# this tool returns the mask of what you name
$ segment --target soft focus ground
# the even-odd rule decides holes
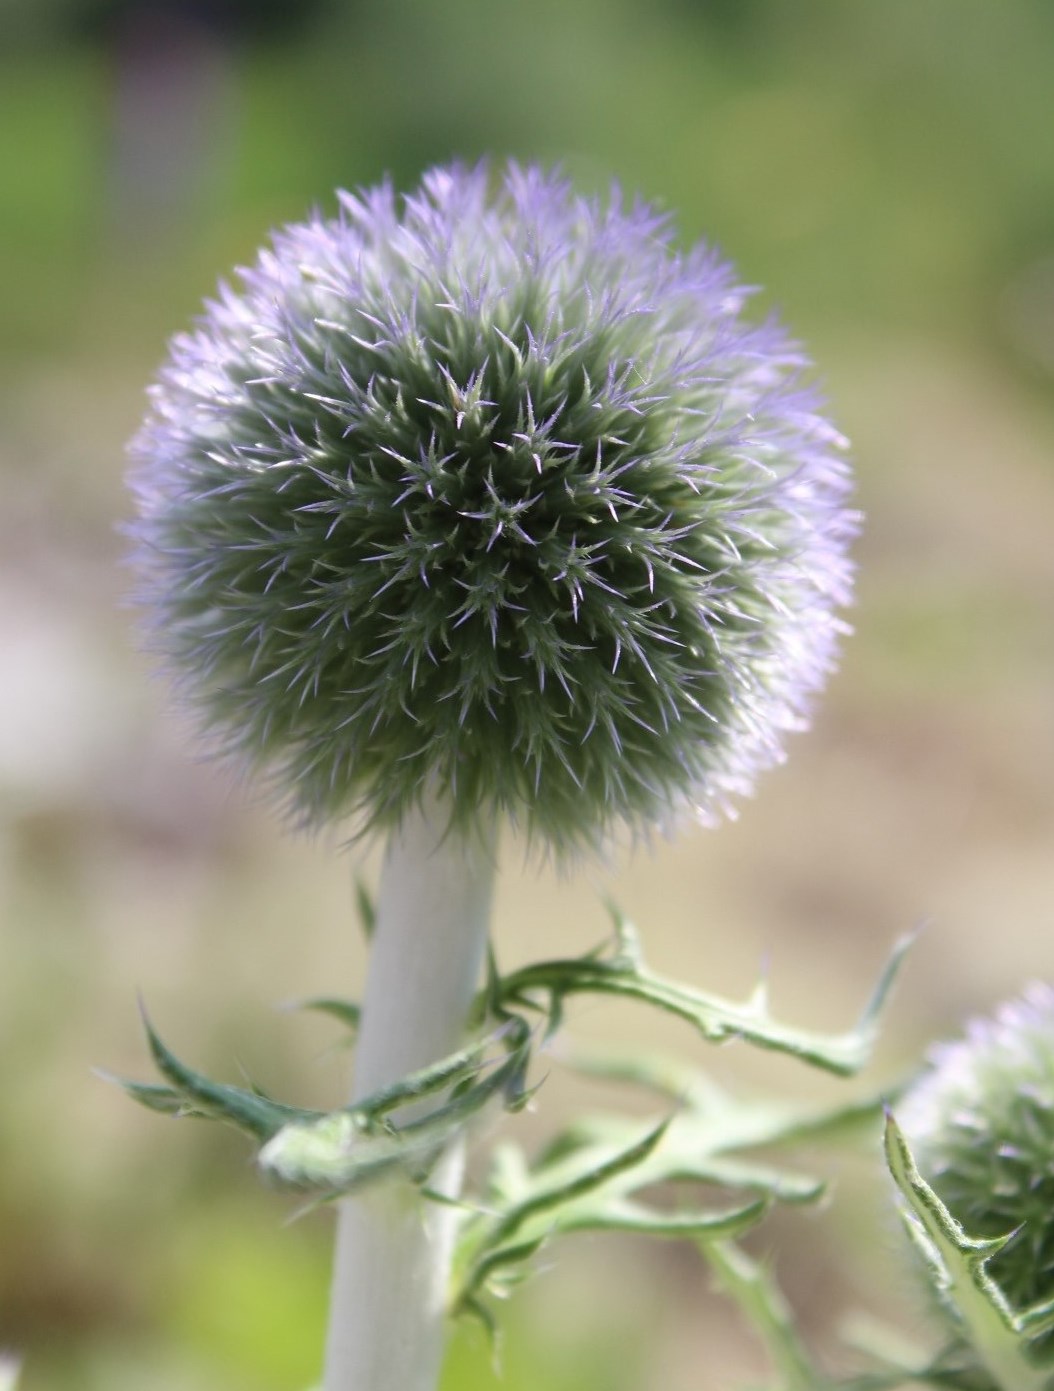
[[[897,933],[927,918],[863,1091],[888,1083],[915,1065],[925,1042],[1054,966],[1054,259],[1054,11],[1045,0],[890,0],[870,5],[772,0],[558,0],[314,5],[284,24],[278,7],[226,5],[222,35],[186,5],[7,1],[0,18],[0,916],[0,1343],[26,1353],[24,1391],[297,1391],[318,1372],[330,1225],[324,1213],[287,1226],[291,1203],[259,1189],[238,1136],[140,1113],[91,1070],[148,1074],[134,1000],[140,990],[168,1040],[190,1061],[234,1079],[244,1069],[279,1093],[321,1105],[341,1099],[348,1065],[329,1025],[274,1010],[283,1000],[358,986],[363,958],[351,920],[351,857],[291,837],[205,765],[133,646],[116,523],[127,516],[122,452],[163,345],[230,264],[249,257],[269,226],[389,169],[404,187],[434,160],[492,154],[560,161],[583,187],[602,189],[612,175],[676,211],[683,236],[715,239],[810,346],[854,452],[865,513],[855,634],[814,726],[731,827],[699,832],[563,882],[524,871],[510,844],[499,893],[497,940],[503,961],[589,946],[605,932],[605,893],[635,916],[656,966],[717,989],[744,993],[767,961],[776,1009],[796,1022],[847,1025]],[[511,1306],[500,1380],[473,1334],[454,1345],[448,1391],[722,1391],[763,1375],[757,1353],[691,1251],[602,1238],[572,1242]],[[762,1235],[820,1347],[838,1364],[841,1321],[858,1309],[917,1325],[874,1155],[845,1156],[826,1212],[780,1216]],[[839,1086],[733,1047],[713,1056],[683,1031],[595,1004],[572,1021],[584,1036],[668,1045],[742,1084],[835,1098]],[[553,1075],[520,1133],[539,1134],[579,1096]]]

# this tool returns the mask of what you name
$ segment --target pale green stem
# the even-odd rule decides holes
[[[455,1051],[463,1042],[466,1020],[478,982],[487,939],[494,869],[494,835],[481,830],[472,841],[447,833],[444,809],[435,806],[409,815],[389,845],[382,876],[355,1063],[353,1101]],[[447,1291],[455,1215],[450,1207],[425,1200],[409,1181],[393,1181],[340,1202],[323,1391],[435,1391],[442,1359]],[[429,1177],[429,1186],[451,1197],[459,1192],[463,1160],[462,1146],[453,1145]]]

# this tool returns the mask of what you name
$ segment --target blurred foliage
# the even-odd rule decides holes
[[[322,919],[342,901],[300,877],[311,863],[236,816],[153,726],[117,603],[121,451],[166,335],[183,326],[229,266],[250,257],[271,226],[388,171],[405,187],[432,161],[493,155],[562,163],[579,186],[603,191],[613,177],[671,210],[685,239],[712,237],[808,343],[839,396],[837,413],[857,439],[862,491],[873,525],[862,546],[862,609],[820,751],[765,787],[744,828],[721,831],[719,852],[692,846],[642,885],[672,925],[660,949],[716,987],[756,942],[746,927],[694,946],[703,876],[713,918],[787,935],[818,1017],[874,959],[860,944],[892,936],[934,902],[977,948],[923,954],[911,1031],[931,1030],[1028,956],[1040,972],[1050,893],[1050,442],[1054,440],[1054,149],[1049,129],[1054,9],[1048,0],[575,0],[322,0],[316,4],[133,5],[129,0],[0,0],[0,475],[8,485],[0,525],[0,615],[6,660],[0,718],[0,1343],[27,1354],[19,1391],[268,1391],[307,1385],[317,1372],[330,1230],[321,1218],[283,1229],[277,1199],[256,1195],[237,1147],[170,1139],[164,1122],[136,1116],[87,1077],[88,1061],[135,1071],[134,984],[202,1030],[198,1054],[227,1066],[250,999],[331,987]],[[697,1262],[600,1237],[512,1309],[499,1382],[480,1338],[462,1336],[450,1353],[449,1390],[716,1391],[754,1376]],[[814,1323],[881,1283],[881,1272],[841,1262],[818,1227],[803,1239],[777,1227],[785,1246],[809,1244],[788,1290]],[[276,1055],[267,1068],[291,1093],[318,1086],[319,1058]]]
[[[612,175],[675,210],[686,238],[705,230],[778,298],[802,330],[840,315],[976,333],[991,330],[1006,286],[1054,243],[1054,157],[1046,139],[1054,12],[1043,0],[992,5],[985,0],[894,0],[877,8],[820,0],[801,5],[582,0],[573,7],[546,0],[528,6],[480,0],[296,7],[299,37],[260,50],[241,36],[205,38],[180,75],[191,96],[212,103],[207,142],[184,111],[185,181],[147,228],[134,225],[149,203],[141,188],[121,186],[119,85],[136,56],[117,42],[122,16],[170,8],[114,0],[92,43],[57,43],[87,4],[46,25],[46,5],[5,0],[7,26],[37,27],[37,42],[8,47],[0,93],[0,121],[15,137],[0,147],[0,223],[9,239],[4,348],[71,346],[94,334],[100,298],[119,305],[128,270],[169,283],[169,300],[154,298],[152,316],[187,311],[229,257],[247,256],[275,219],[298,216],[337,186],[372,181],[388,170],[404,185],[435,161],[506,154],[562,162],[582,185],[603,188]],[[204,98],[194,87],[206,62],[221,68]],[[180,115],[158,103],[139,118],[159,125]],[[266,29],[272,6],[240,6]],[[193,6],[172,7],[188,26],[197,23]],[[238,6],[205,6],[215,17]]]

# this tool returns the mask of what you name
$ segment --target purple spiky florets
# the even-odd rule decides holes
[[[992,1017],[971,1020],[964,1039],[935,1046],[928,1055],[928,1066],[897,1107],[897,1116],[921,1173],[971,1238],[997,1238],[1017,1233],[1012,1242],[990,1259],[986,1268],[1018,1311],[1054,1298],[1054,988],[1035,982],[1017,999],[1003,1004]]]
[[[134,447],[139,572],[159,645],[229,755],[269,771],[307,822],[359,811],[370,825],[393,826],[427,790],[448,800],[456,824],[504,811],[560,851],[595,841],[620,822],[641,831],[687,804],[705,813],[723,807],[773,761],[830,667],[851,580],[846,548],[855,528],[840,440],[798,381],[804,358],[774,325],[750,326],[740,316],[747,293],[708,248],[677,254],[664,221],[646,207],[584,201],[554,176],[510,166],[492,192],[486,170],[434,170],[401,207],[389,186],[340,197],[340,214],[284,228],[233,290],[224,285],[195,330],[175,339]]]

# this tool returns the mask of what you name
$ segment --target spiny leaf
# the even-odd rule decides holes
[[[337,996],[319,995],[310,1000],[303,1000],[296,1006],[302,1010],[314,1010],[318,1014],[328,1014],[355,1034],[359,1029],[359,1023],[362,1018],[362,1008],[352,1000],[341,1000]]]
[[[789,1054],[816,1066],[844,1076],[858,1071],[869,1059],[877,1033],[878,1018],[912,938],[907,935],[896,944],[856,1027],[841,1035],[821,1035],[782,1024],[770,1015],[762,997],[754,996],[745,1002],[734,1002],[662,977],[646,968],[629,924],[619,917],[614,952],[607,957],[548,960],[525,967],[501,979],[498,985],[501,1008],[513,1006],[539,1008],[536,997],[540,994],[554,1000],[585,993],[604,994],[636,999],[691,1022],[708,1041],[719,1042],[738,1037],[759,1047]]]
[[[177,1116],[195,1114],[203,1117],[203,1112],[197,1111],[174,1089],[163,1085],[141,1083],[121,1077],[104,1069],[96,1068],[95,1073],[100,1079],[117,1085],[130,1097],[148,1109],[159,1113]]]
[[[510,1246],[518,1250],[524,1245],[523,1230],[530,1220],[564,1207],[624,1171],[636,1166],[653,1151],[665,1132],[667,1122],[663,1122],[622,1150],[610,1153],[593,1166],[575,1171],[558,1183],[535,1182],[529,1175],[527,1191],[496,1214],[481,1213],[463,1227],[464,1239],[457,1264],[466,1271],[454,1302],[457,1310],[464,1299],[473,1297],[485,1283],[499,1253]],[[553,1222],[547,1222],[529,1238],[529,1242],[539,1242],[548,1237]]]
[[[774,1391],[817,1391],[821,1380],[797,1334],[792,1313],[771,1272],[729,1240],[700,1243],[701,1251],[711,1265],[722,1287],[739,1305],[744,1314],[758,1331],[780,1378]]]
[[[157,1067],[183,1102],[186,1112],[228,1121],[262,1141],[266,1141],[286,1124],[295,1121],[305,1121],[317,1117],[317,1112],[277,1103],[252,1090],[216,1083],[182,1063],[164,1044],[152,1026],[144,1010],[143,1021],[151,1053]],[[148,1088],[146,1096],[132,1092],[136,1099],[154,1109],[173,1109],[154,1088]]]
[[[283,1105],[259,1091],[217,1083],[185,1065],[164,1044],[143,1011],[143,1022],[152,1056],[168,1087],[113,1078],[138,1102],[161,1113],[223,1119],[250,1133],[263,1146],[259,1159],[262,1169],[290,1186],[318,1190],[324,1198],[347,1192],[397,1169],[421,1183],[450,1137],[498,1094],[503,1095],[508,1109],[518,1109],[530,1094],[526,1086],[531,1033],[527,1022],[510,1015],[496,1031],[449,1056],[369,1095],[353,1107],[329,1113]],[[394,1112],[445,1092],[447,1097],[426,1114],[398,1126],[387,1120]],[[495,1044],[505,1050],[498,1061],[487,1057]]]
[[[580,1172],[551,1187],[540,1187],[508,1212],[501,1221],[495,1234],[496,1239],[503,1240],[508,1234],[521,1228],[529,1219],[554,1208],[562,1206],[607,1183],[619,1175],[635,1169],[651,1156],[665,1135],[670,1122],[666,1119],[632,1144],[596,1162]]]
[[[528,1240],[496,1246],[483,1253],[472,1272],[472,1288],[459,1295],[454,1306],[454,1312],[459,1313],[476,1301],[475,1291],[483,1289],[500,1270],[504,1275],[510,1267],[522,1266],[539,1251],[548,1238],[548,1232]]]
[[[695,1207],[674,1212],[655,1209],[633,1196],[647,1188],[682,1177],[704,1182],[722,1182],[723,1176],[706,1155],[698,1156],[687,1143],[671,1141],[683,1117],[676,1115],[625,1144],[625,1133],[633,1128],[628,1122],[607,1141],[599,1141],[583,1126],[580,1139],[550,1148],[545,1159],[530,1171],[510,1147],[503,1147],[493,1174],[488,1206],[464,1221],[457,1262],[455,1310],[467,1299],[478,1297],[509,1249],[524,1251],[534,1243],[579,1230],[630,1231],[660,1237],[705,1239],[738,1235],[761,1219],[771,1202],[769,1174],[759,1184],[761,1195],[722,1211]],[[811,1183],[807,1195],[815,1197],[816,1185]]]
[[[1020,1318],[1010,1307],[1001,1290],[986,1272],[987,1261],[1004,1247],[1009,1238],[971,1239],[919,1172],[905,1138],[890,1113],[886,1122],[885,1149],[889,1169],[906,1205],[905,1224],[934,1272],[938,1287],[956,1309],[977,1355],[1002,1391],[1049,1391],[1054,1383],[1054,1369],[1037,1367],[1028,1351],[1029,1338]]]
[[[687,1109],[670,1118],[661,1151],[651,1154],[631,1175],[634,1188],[674,1182],[690,1182],[751,1191],[785,1203],[817,1201],[826,1187],[821,1180],[767,1163],[739,1158],[736,1134],[724,1131],[720,1122],[711,1126],[710,1118]],[[636,1124],[620,1117],[597,1116],[580,1119],[558,1135],[539,1156],[532,1172],[538,1183],[544,1179],[558,1184],[577,1171],[590,1172],[606,1153],[619,1153],[628,1145]]]
[[[872,1095],[834,1107],[798,1115],[788,1115],[776,1128],[779,1132],[772,1137],[784,1145],[838,1138],[863,1126],[880,1120],[891,1093],[887,1088],[881,1096]]]
[[[758,1198],[732,1208],[723,1210],[695,1209],[664,1213],[625,1199],[575,1203],[558,1216],[556,1230],[561,1233],[586,1230],[602,1230],[630,1232],[656,1237],[702,1241],[739,1236],[759,1222],[769,1210],[770,1204],[766,1198]]]
[[[530,1032],[522,1022],[519,1032],[508,1028],[367,1097],[353,1107],[287,1125],[265,1144],[259,1155],[260,1169],[284,1185],[311,1191],[326,1199],[353,1192],[390,1174],[399,1173],[422,1185],[443,1149],[458,1132],[498,1094],[519,1098]],[[450,1098],[422,1116],[398,1124],[387,1118],[401,1107],[450,1088]],[[498,1064],[489,1064],[485,1054],[496,1038],[508,1047],[506,1055]]]
[[[679,1103],[685,1111],[698,1117],[700,1124],[710,1122],[715,1133],[723,1133],[726,1141],[718,1147],[722,1150],[805,1142],[835,1137],[881,1118],[890,1090],[815,1111],[803,1111],[800,1107],[767,1103],[730,1094],[699,1069],[669,1055],[637,1051],[631,1054],[605,1049],[586,1051],[575,1048],[561,1058],[569,1067],[588,1076],[640,1087],[652,1094]]]
[[[943,1353],[927,1365],[920,1360],[906,1360],[898,1342],[898,1357],[887,1355],[884,1336],[877,1345],[869,1337],[867,1351],[882,1362],[882,1368],[834,1381],[818,1371],[795,1328],[793,1311],[789,1308],[771,1270],[753,1259],[738,1244],[725,1240],[698,1243],[701,1251],[712,1267],[720,1284],[735,1301],[761,1337],[778,1378],[766,1391],[891,1391],[908,1386],[923,1385],[953,1391],[991,1391],[991,1381],[975,1368],[963,1368],[960,1355],[953,1360]]]
[[[355,883],[355,894],[358,913],[363,932],[367,942],[372,941],[376,926],[376,910],[374,901],[361,878],[357,877]]]
[[[738,1189],[765,1194],[769,1199],[791,1204],[814,1203],[824,1196],[827,1189],[827,1183],[810,1175],[804,1175],[771,1165],[765,1165],[727,1158],[717,1157],[688,1166],[683,1172],[670,1172],[667,1181],[686,1180],[716,1184],[729,1189]]]
[[[643,966],[643,950],[638,931],[633,923],[614,901],[609,899],[606,906],[613,925],[616,947],[616,954],[619,959],[636,966]]]
[[[487,1342],[493,1356],[496,1352],[500,1331],[497,1319],[487,1304],[477,1298],[469,1297],[464,1300],[460,1306],[458,1311],[460,1315],[474,1318],[481,1326],[486,1336]]]
[[[416,1071],[401,1079],[368,1095],[353,1108],[375,1118],[471,1079],[479,1073],[487,1050],[493,1042],[493,1038],[483,1038],[447,1057]]]
[[[301,1002],[298,1007],[304,1009],[326,1014],[338,1020],[353,1032],[357,1032],[361,1017],[361,1007],[352,1001],[333,997],[316,997]]]
[[[668,1055],[639,1050],[624,1052],[609,1048],[586,1050],[575,1047],[569,1051],[561,1053],[561,1061],[576,1071],[593,1078],[639,1087],[675,1103],[701,1109],[708,1105],[726,1106],[731,1098],[698,1068]]]
[[[1040,1303],[1022,1311],[1017,1317],[1022,1330],[1026,1332],[1030,1339],[1037,1339],[1054,1330],[1054,1299]]]
[[[848,1346],[877,1365],[845,1379],[831,1380],[820,1378],[815,1383],[815,1391],[892,1391],[896,1388],[922,1386],[942,1388],[946,1391],[995,1391],[994,1383],[962,1337],[958,1336],[928,1359],[916,1338],[868,1313],[855,1311],[842,1321],[843,1338]]]

